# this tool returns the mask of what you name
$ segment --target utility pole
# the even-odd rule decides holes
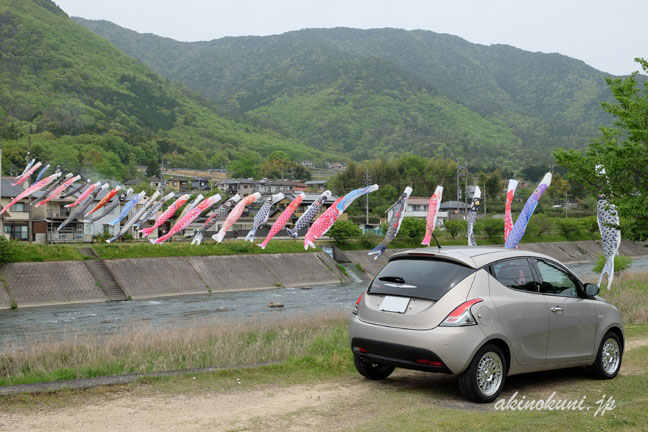
[[[164,160],[162,156],[161,161],[161,167],[160,172],[161,178],[162,188],[163,194],[166,190],[166,186],[164,176]]]
[[[486,196],[485,198],[486,193],[486,189],[485,182],[483,186],[484,188],[484,194],[482,200],[484,204],[484,214],[486,217],[487,212],[486,205]]]
[[[28,201],[28,241],[30,245],[32,242],[32,198],[30,194]],[[31,139],[32,127],[30,124],[29,129],[28,143],[27,164],[31,159]],[[29,177],[26,181],[27,188],[29,188],[31,180]]]
[[[568,200],[567,192],[567,190],[565,193],[565,218],[569,217],[567,215],[568,210],[567,207]]]
[[[366,194],[366,221],[365,228],[367,228],[369,224],[369,201],[368,203],[369,194]],[[365,171],[365,186],[369,186],[370,178],[368,168],[368,166],[366,166]]]

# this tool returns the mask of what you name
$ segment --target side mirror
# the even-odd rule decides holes
[[[585,294],[590,297],[595,296],[599,293],[599,286],[593,283],[586,283],[585,286]]]

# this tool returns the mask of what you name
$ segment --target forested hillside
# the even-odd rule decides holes
[[[304,30],[266,37],[229,37],[206,42],[181,42],[148,34],[143,35],[104,21],[75,19],[170,79],[187,85],[228,109],[248,115],[286,135],[301,139],[311,147],[343,152],[357,159],[380,156],[388,157],[409,151],[428,156],[454,157],[476,163],[493,163],[513,166],[530,162],[551,161],[550,150],[555,147],[582,148],[597,132],[598,125],[610,123],[609,117],[600,107],[600,102],[610,99],[603,73],[577,60],[558,54],[531,53],[506,45],[484,46],[470,43],[458,37],[426,31],[408,31],[392,29],[361,30],[344,28]]]
[[[50,0],[0,0],[0,136],[2,140],[4,173],[23,168],[29,130],[32,129],[32,150],[35,157],[77,172],[95,173],[118,179],[134,178],[136,163],[156,167],[162,157],[176,166],[208,168],[211,161],[216,168],[244,155],[261,161],[275,150],[283,150],[296,160],[328,158],[332,157],[299,142],[253,125],[236,122],[219,113],[212,104],[189,89],[170,82],[72,20]]]

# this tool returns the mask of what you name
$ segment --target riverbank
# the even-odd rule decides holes
[[[141,299],[196,294],[267,289],[272,288],[344,283],[348,280],[338,269],[334,261],[324,252],[294,253],[246,255],[161,257],[157,258],[132,258],[105,260],[95,260],[104,264],[111,279],[123,292],[124,298]],[[40,306],[89,302],[103,302],[109,300],[101,280],[96,279],[88,268],[92,260],[78,261],[12,263],[5,265],[2,271],[0,294],[0,308]]]
[[[574,264],[595,261],[602,252],[601,241],[591,240],[586,241],[556,242],[530,243],[519,244],[519,249],[546,254],[566,264]],[[377,260],[368,255],[369,250],[349,250],[343,251],[335,249],[335,259],[340,262],[349,262],[354,264],[370,278],[376,275],[388,261],[389,257],[395,253],[405,251],[413,248],[405,248],[401,249],[389,249]],[[641,257],[648,256],[648,248],[642,243],[623,240],[620,246],[618,254],[634,257]],[[491,247],[502,247],[495,245]]]
[[[383,267],[392,254],[406,249],[389,249],[377,261],[367,255],[368,250],[334,250],[335,261],[322,251],[305,252],[299,243],[283,240],[265,251],[247,242],[230,242],[215,246],[211,243],[193,247],[185,243],[157,246],[148,244],[134,245],[99,245],[90,257],[79,253],[80,260],[40,262],[13,262],[3,266],[0,277],[0,308],[27,307],[90,302],[103,302],[115,299],[110,290],[117,290],[122,299],[145,299],[208,293],[257,290],[272,288],[340,284],[351,280],[338,269],[337,262],[349,263],[370,279]],[[520,249],[544,253],[566,264],[595,261],[602,250],[599,240],[565,242],[527,243],[520,245]],[[648,249],[641,243],[623,241],[619,250],[620,254],[636,257],[648,255]],[[155,257],[134,257],[148,254],[161,254]],[[102,267],[102,275],[97,275],[96,266]],[[269,253],[277,249],[282,253]]]

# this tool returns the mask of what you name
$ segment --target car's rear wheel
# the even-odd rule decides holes
[[[500,393],[504,385],[507,368],[505,357],[499,347],[493,344],[487,344],[478,351],[472,360],[465,372],[459,376],[458,382],[460,391],[463,396],[475,402],[482,403],[492,402]]]
[[[622,355],[622,345],[620,339],[616,333],[612,332],[607,332],[604,336],[600,345],[595,362],[589,369],[590,373],[596,378],[603,379],[612,379],[617,375],[621,367]]]
[[[368,359],[362,357],[354,353],[354,363],[357,370],[360,374],[369,379],[375,380],[379,380],[387,378],[390,374],[394,371],[395,367],[374,362]]]

